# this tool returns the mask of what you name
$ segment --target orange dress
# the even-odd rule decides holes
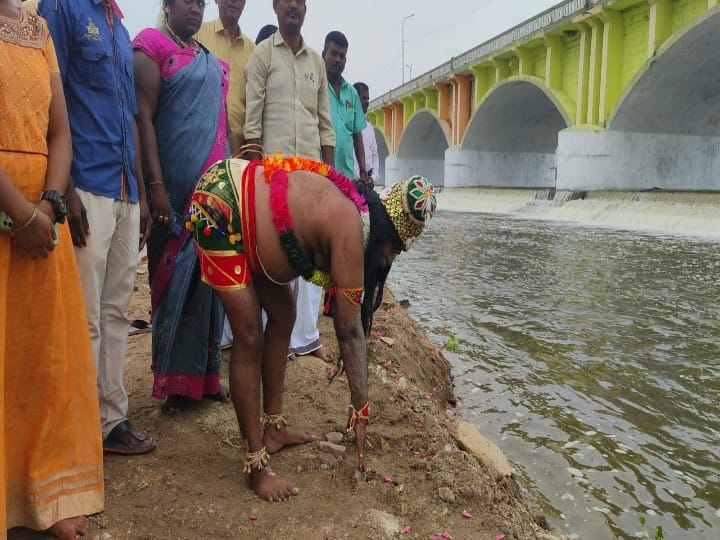
[[[20,526],[43,530],[63,519],[103,511],[104,501],[102,444],[95,370],[80,282],[68,226],[60,227],[60,243],[47,259],[35,260],[21,256],[11,243],[10,235],[0,232],[0,475],[0,537],[9,528]],[[38,201],[44,188],[48,159],[47,135],[51,97],[50,73],[58,73],[57,60],[46,24],[41,18],[25,13],[19,21],[0,17],[0,169],[29,201]]]

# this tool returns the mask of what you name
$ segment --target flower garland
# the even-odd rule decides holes
[[[313,172],[329,179],[346,197],[352,201],[362,214],[368,211],[366,200],[359,193],[354,183],[349,179],[325,163],[298,157],[283,158],[279,153],[272,157],[266,157],[263,161],[264,173],[266,181],[270,187],[270,202],[272,213],[272,220],[279,235],[281,246],[293,268],[306,280],[324,288],[332,284],[332,280],[328,272],[315,267],[314,263],[306,259],[303,255],[294,232],[294,226],[289,211],[287,200],[288,180],[288,173],[300,170]]]

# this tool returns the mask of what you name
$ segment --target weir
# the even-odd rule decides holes
[[[548,189],[443,188],[438,195],[438,205],[441,211],[458,212],[472,212],[513,215],[519,217],[565,221],[621,229],[642,230],[720,240],[720,192],[615,191],[559,191]]]

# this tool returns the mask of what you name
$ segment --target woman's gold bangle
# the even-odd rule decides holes
[[[163,185],[164,183],[164,181],[160,180],[158,181],[150,181],[149,184],[150,186],[157,185]]]
[[[19,227],[15,227],[13,231],[15,233],[19,232],[25,229],[31,225],[37,218],[38,216],[36,207],[33,208],[33,212],[32,214],[24,224]]]

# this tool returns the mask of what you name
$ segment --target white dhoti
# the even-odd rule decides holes
[[[317,327],[317,322],[323,291],[321,287],[307,282],[301,278],[296,278],[293,283],[293,288],[296,292],[296,318],[291,336],[289,354],[305,355],[321,348],[320,336]]]

